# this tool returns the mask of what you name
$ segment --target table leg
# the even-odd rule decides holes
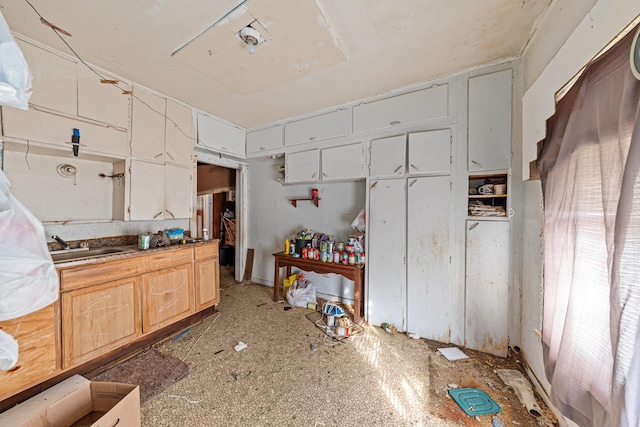
[[[275,261],[274,280],[274,297],[273,297],[276,302],[280,300],[280,294],[279,273],[279,264],[277,259],[277,257]]]
[[[359,272],[354,275],[354,319],[356,323],[360,323],[360,314],[362,302],[361,299],[362,299],[361,284],[362,282],[360,273]]]

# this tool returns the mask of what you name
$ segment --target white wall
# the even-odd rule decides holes
[[[279,175],[278,168],[284,162],[283,158],[278,159],[263,158],[248,161],[248,248],[255,249],[252,276],[253,281],[269,286],[273,286],[274,272],[273,253],[284,250],[284,241],[303,229],[307,228],[335,236],[336,241],[345,241],[347,236],[354,231],[349,225],[356,217],[360,209],[364,207],[366,194],[364,181],[288,185],[284,185],[277,181]],[[353,287],[350,282],[340,276],[324,277],[312,273],[308,276],[321,295],[344,297],[347,302],[353,299]],[[320,199],[318,208],[309,201],[300,201],[296,208],[289,202],[289,198],[309,198],[311,188],[318,188]]]
[[[529,171],[529,162],[536,158],[536,143],[544,138],[546,130],[546,120],[554,113],[555,93],[561,88],[640,13],[640,3],[636,0],[599,0],[569,35],[563,30],[559,31],[555,27],[565,23],[561,17],[570,12],[565,10],[566,2],[553,2],[547,16],[541,22],[537,32],[525,51],[522,58],[525,91],[522,102],[523,118],[523,171]],[[543,234],[542,195],[539,181],[524,182],[524,217],[522,239],[522,300],[521,323],[521,349],[534,375],[548,394],[550,386],[546,380],[543,363],[541,341],[533,330],[542,328],[542,274]],[[576,16],[569,14],[566,21],[570,26]],[[562,425],[573,424],[565,419],[560,419]],[[573,13],[586,13],[581,9],[574,9]],[[554,56],[549,53],[559,47]],[[526,172],[522,178],[528,178]]]

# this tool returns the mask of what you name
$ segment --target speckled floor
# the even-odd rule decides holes
[[[255,284],[245,285],[234,282],[229,268],[222,268],[219,312],[193,327],[177,341],[171,339],[155,346],[158,351],[184,360],[189,365],[189,374],[144,405],[142,411],[142,426],[349,426],[353,425],[370,426],[492,426],[492,416],[468,417],[447,394],[449,384],[481,388],[502,406],[501,418],[505,426],[516,425],[528,426],[549,425],[548,419],[538,420],[531,416],[495,373],[494,367],[517,368],[517,360],[496,358],[475,352],[464,350],[471,358],[463,361],[449,362],[435,350],[442,344],[423,340],[412,340],[403,334],[391,335],[376,327],[366,327],[362,334],[336,346],[323,339],[324,333],[308,319],[315,313],[300,307],[285,312],[285,304],[272,302],[272,289]],[[238,353],[232,348],[241,341],[248,345]],[[318,347],[314,352],[311,348],[312,343]]]

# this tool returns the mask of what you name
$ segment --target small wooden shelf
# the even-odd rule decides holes
[[[490,194],[486,195],[469,195],[469,198],[481,199],[498,198],[506,198],[507,196],[507,194]]]
[[[294,207],[297,207],[297,202],[300,201],[308,201],[306,200],[312,201],[315,205],[317,207],[319,206],[319,202],[320,198],[298,198],[296,199],[289,199],[291,203]]]

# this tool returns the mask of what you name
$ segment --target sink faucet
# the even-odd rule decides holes
[[[70,249],[70,245],[64,240],[58,236],[56,235],[50,236],[55,240],[66,250]]]

